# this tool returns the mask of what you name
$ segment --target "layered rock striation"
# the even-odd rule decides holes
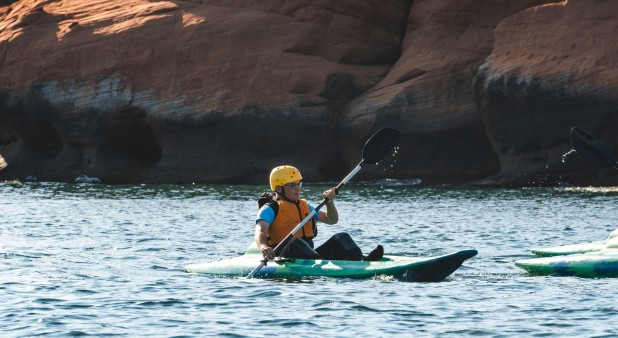
[[[617,5],[607,1],[558,1],[427,0],[253,1],[81,1],[25,0],[0,3],[0,160],[0,179],[22,179],[34,176],[40,180],[69,181],[80,175],[96,176],[106,183],[150,182],[265,183],[271,167],[282,164],[297,165],[307,181],[337,181],[359,162],[363,142],[379,127],[397,127],[404,135],[396,154],[379,167],[364,169],[359,178],[420,178],[426,182],[514,185],[554,184],[563,181],[579,184],[610,184],[617,180],[614,172],[600,170],[577,160],[562,162],[562,155],[569,150],[568,128],[579,125],[614,146],[618,143],[613,107],[616,86],[613,30]]]

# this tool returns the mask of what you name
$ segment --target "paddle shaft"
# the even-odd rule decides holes
[[[313,216],[329,201],[325,199],[316,207],[274,248],[275,254],[277,256],[294,236],[307,222],[313,218]],[[364,164],[364,159],[334,188],[337,195],[339,190],[353,178],[361,169]],[[254,274],[261,270],[261,268],[265,266],[268,261],[263,259],[255,269],[250,272],[247,278],[252,278]]]

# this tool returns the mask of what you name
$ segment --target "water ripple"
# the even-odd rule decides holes
[[[618,280],[546,277],[532,277],[512,264],[517,259],[531,257],[530,248],[604,239],[618,224],[615,220],[616,189],[576,188],[490,189],[441,187],[422,188],[411,182],[381,182],[352,184],[336,198],[341,223],[336,226],[321,226],[318,242],[339,231],[348,231],[365,251],[379,243],[390,253],[416,256],[436,255],[472,248],[480,252],[443,283],[404,283],[381,277],[365,280],[319,278],[260,279],[222,278],[185,274],[182,268],[185,264],[220,259],[241,254],[252,240],[256,207],[255,198],[265,187],[256,186],[144,185],[111,186],[46,183],[0,184],[0,308],[0,335],[11,337],[50,336],[194,337],[199,336],[260,337],[277,332],[293,337],[392,336],[580,337],[585,336],[617,336],[618,330],[612,324],[618,310],[614,302]],[[318,201],[327,184],[303,186],[303,193],[312,201]]]

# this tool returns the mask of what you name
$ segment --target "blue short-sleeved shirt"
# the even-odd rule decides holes
[[[259,220],[263,220],[270,224],[274,223],[275,216],[274,211],[268,204],[264,204],[259,210],[257,214],[256,220],[256,224]],[[314,221],[318,221],[318,218],[319,212],[316,212],[313,217]],[[315,209],[309,202],[308,205],[310,212],[311,212]]]

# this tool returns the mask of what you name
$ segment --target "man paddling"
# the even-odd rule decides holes
[[[269,179],[271,189],[275,194],[272,202],[264,204],[260,209],[256,218],[255,241],[265,260],[273,259],[276,255],[274,249],[303,219],[313,211],[314,207],[305,200],[300,198],[300,190],[302,186],[302,177],[300,171],[293,166],[286,165],[273,168]],[[375,261],[381,259],[383,255],[383,247],[379,244],[365,257],[350,235],[342,232],[334,235],[320,246],[314,249],[313,239],[317,234],[316,221],[328,224],[335,224],[338,220],[338,213],[334,203],[336,193],[334,188],[325,191],[321,196],[328,201],[326,211],[318,211],[310,221],[305,224],[279,253],[280,257],[295,258],[364,261]]]

